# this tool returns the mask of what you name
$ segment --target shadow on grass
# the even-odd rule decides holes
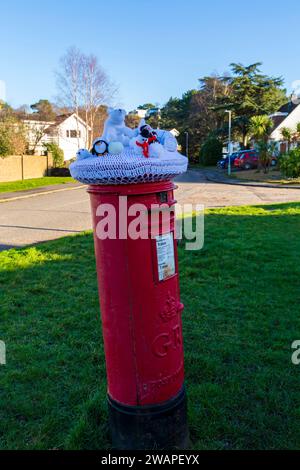
[[[181,291],[185,309],[183,316],[186,374],[191,437],[194,449],[291,449],[300,447],[299,417],[300,403],[298,390],[299,370],[291,364],[291,342],[300,337],[299,300],[300,204],[273,205],[274,211],[270,211],[270,206],[209,210],[205,219],[205,246],[200,252],[185,251],[182,243],[179,249]],[[1,298],[0,337],[7,345],[7,365],[0,368],[0,448],[5,449],[101,449],[110,447],[107,422],[105,367],[99,311],[92,235],[88,234],[65,238],[27,249],[6,251],[0,254],[0,280]]]

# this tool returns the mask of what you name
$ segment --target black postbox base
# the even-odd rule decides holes
[[[149,406],[129,406],[120,404],[108,396],[110,426],[112,438],[112,445],[114,449],[123,450],[163,450],[188,449],[189,445],[189,437],[187,419],[187,404],[185,388],[183,387],[179,394],[173,398],[161,404]]]

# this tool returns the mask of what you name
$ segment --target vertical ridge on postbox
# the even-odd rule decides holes
[[[136,373],[134,359],[130,318],[132,314],[131,309],[131,301],[128,266],[127,247],[128,240],[108,239],[98,240],[96,226],[99,220],[96,216],[94,223],[94,229],[96,260],[101,313],[108,386],[108,391],[111,397],[117,401],[134,405],[136,404]],[[99,204],[108,203],[118,209],[118,198],[117,194],[96,193],[92,199],[93,211],[96,215],[96,210]]]

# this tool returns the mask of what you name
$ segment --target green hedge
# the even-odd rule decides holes
[[[213,165],[215,165],[222,157],[223,144],[222,143],[219,139],[215,138],[210,138],[203,144],[200,150],[200,163],[206,166]]]
[[[63,166],[64,164],[64,153],[62,149],[55,143],[46,143],[48,144],[44,144],[48,152],[50,152],[52,155],[53,161],[53,165],[55,168],[59,168]]]
[[[284,176],[291,178],[296,178],[300,176],[300,147],[298,147],[283,155],[279,158],[279,162],[280,170]]]
[[[9,134],[7,133],[9,132],[0,132],[0,156],[3,157],[10,155],[11,155],[15,152],[14,151]]]

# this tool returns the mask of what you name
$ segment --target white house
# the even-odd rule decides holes
[[[271,115],[270,116],[274,123],[274,127],[270,135],[270,139],[278,143],[278,150],[281,152],[285,152],[287,149],[287,144],[284,140],[282,136],[281,132],[283,128],[288,128],[295,132],[297,125],[300,121],[300,105],[290,102],[280,108],[279,111]]]
[[[180,134],[180,133],[176,128],[172,128],[174,129],[170,130],[170,132],[176,139]]]
[[[55,124],[55,122],[43,121],[38,120],[33,118],[27,119],[27,118],[22,120],[26,131],[26,135],[29,146],[29,150],[36,155],[45,155],[46,151],[44,144],[53,142],[53,138],[45,133],[46,129],[50,126]]]
[[[140,109],[136,109],[136,110],[131,111],[127,114],[137,116],[142,119],[144,119],[146,116],[147,110]]]
[[[69,160],[75,157],[76,153],[79,148],[84,148],[87,146],[88,134],[91,130],[81,118],[77,117],[75,113],[71,113],[58,116],[54,121],[41,121],[34,119],[34,116],[30,116],[30,119],[24,119],[23,122],[27,131],[27,137],[29,144],[29,149],[37,155],[43,155],[46,151],[44,144],[54,142],[64,151],[64,160]]]

